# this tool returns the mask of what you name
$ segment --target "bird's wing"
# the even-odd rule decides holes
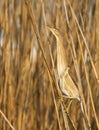
[[[67,91],[69,96],[72,97],[79,99],[79,93],[77,88],[76,87],[76,86],[73,81],[69,74],[68,74],[64,77],[62,78],[64,78],[63,81],[63,86],[66,90]]]

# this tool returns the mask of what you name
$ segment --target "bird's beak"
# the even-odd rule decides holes
[[[52,32],[53,34],[53,28],[52,28],[48,26],[46,26],[48,30]]]

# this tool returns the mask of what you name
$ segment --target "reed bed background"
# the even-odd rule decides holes
[[[69,116],[75,126],[75,129],[80,130],[89,130],[89,127],[86,127],[89,121],[92,130],[99,130],[99,78],[99,24],[99,0],[68,0],[47,0],[30,0],[31,4],[26,4],[24,0],[0,0],[0,130],[8,130],[12,129],[19,130],[56,130],[60,129],[63,130],[67,129],[70,130],[74,129],[71,124],[67,117],[68,122],[66,128],[64,123],[62,111],[58,101],[59,100],[56,93],[56,86],[53,81],[54,77],[53,69],[53,65],[52,58],[54,61],[54,67],[56,68],[57,61],[56,60],[56,41],[54,36],[47,30],[46,25],[56,28],[60,31],[62,36],[64,40],[64,45],[66,52],[66,58],[69,68],[69,72],[71,76],[78,88],[80,95],[84,102],[84,107],[86,111],[85,117],[86,121],[86,125],[83,125],[82,115],[80,106],[78,102],[76,101],[73,102],[69,110]],[[37,31],[34,24],[33,26],[32,16],[34,12],[36,23]],[[32,7],[32,11],[28,11],[30,7]],[[43,45],[39,47],[39,41]],[[59,115],[59,119],[58,120],[57,111]],[[40,35],[40,39],[36,36]],[[44,53],[42,55],[42,47]],[[39,33],[35,35],[36,31]],[[45,55],[45,61],[43,60]],[[93,109],[93,104],[95,109]],[[73,11],[75,14],[74,16]]]

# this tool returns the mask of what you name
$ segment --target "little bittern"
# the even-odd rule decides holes
[[[58,80],[58,84],[61,91],[63,95],[69,98],[76,99],[78,99],[80,102],[79,93],[77,89],[76,86],[73,81],[68,72],[68,68],[66,60],[66,56],[65,49],[63,43],[64,45],[63,39],[60,33],[57,29],[48,27],[48,28],[53,34],[56,38],[57,46],[57,70],[59,79]]]

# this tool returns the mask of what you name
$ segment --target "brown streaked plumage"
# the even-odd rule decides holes
[[[80,100],[79,95],[79,93],[73,81],[68,72],[68,68],[66,60],[66,55],[63,43],[63,39],[60,33],[57,29],[48,27],[48,28],[53,34],[56,38],[57,44],[57,68],[59,79],[58,81],[60,89],[61,89],[62,94],[63,94],[69,98],[72,98]]]

